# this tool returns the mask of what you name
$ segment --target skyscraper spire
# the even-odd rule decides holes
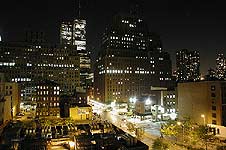
[[[81,9],[80,11],[81,7],[80,0],[78,0],[78,18],[82,17],[80,15],[80,13]]]

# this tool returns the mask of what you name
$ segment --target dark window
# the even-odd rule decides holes
[[[216,97],[215,93],[211,93],[211,97]]]
[[[215,118],[216,118],[216,113],[212,113],[212,117]]]
[[[212,124],[216,124],[216,120],[212,120]]]
[[[215,86],[213,86],[215,85],[211,86],[211,91],[215,91]]]
[[[216,110],[216,106],[212,106],[212,110]]]
[[[217,130],[217,134],[220,134],[220,130],[218,128]]]

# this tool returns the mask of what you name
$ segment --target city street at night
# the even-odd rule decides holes
[[[226,31],[226,11],[224,1],[178,0],[67,0],[60,1],[43,0],[2,0],[0,12],[0,150],[226,150]]]

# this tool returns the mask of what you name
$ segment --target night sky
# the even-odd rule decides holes
[[[226,55],[226,11],[224,1],[216,0],[208,1],[210,0],[143,0],[143,16],[149,26],[149,30],[160,34],[162,41],[164,50],[170,53],[174,68],[175,68],[175,51],[181,49],[186,48],[192,50],[199,50],[201,58],[201,73],[206,73],[209,67],[215,67],[216,52],[222,52]],[[29,29],[36,30],[45,31],[48,41],[55,43],[59,43],[59,26],[61,21],[77,16],[76,2],[72,0],[1,0],[0,9],[0,34],[4,41],[21,41],[24,39],[25,31]],[[87,47],[92,50],[95,55],[99,49],[100,39],[106,25],[112,16],[118,12],[128,12],[130,0],[81,0],[82,8],[82,14],[87,20]]]

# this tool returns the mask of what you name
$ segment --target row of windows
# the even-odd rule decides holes
[[[47,116],[49,115],[52,116],[50,115],[57,116],[61,113],[58,111],[52,111],[54,112],[50,111],[51,112],[47,111],[43,111],[41,112],[36,112],[36,115],[39,116]]]
[[[47,106],[54,107],[58,107],[59,105],[59,103],[39,103],[38,102],[37,107],[49,107]]]
[[[214,111],[212,114],[212,119],[213,117],[212,124],[217,124],[217,121],[215,120],[217,116],[215,112],[217,109],[217,107],[215,105],[215,100],[216,94],[214,92],[216,87],[213,85],[211,87],[212,94],[211,92],[212,102],[212,111]]]
[[[59,95],[61,93],[58,91],[51,92],[47,91],[41,91],[39,92],[38,90],[37,94],[40,95],[49,95],[47,94]]]
[[[53,101],[58,101],[59,99],[59,97],[37,97],[37,101],[45,100],[43,101],[47,100],[48,102],[48,100]]]

